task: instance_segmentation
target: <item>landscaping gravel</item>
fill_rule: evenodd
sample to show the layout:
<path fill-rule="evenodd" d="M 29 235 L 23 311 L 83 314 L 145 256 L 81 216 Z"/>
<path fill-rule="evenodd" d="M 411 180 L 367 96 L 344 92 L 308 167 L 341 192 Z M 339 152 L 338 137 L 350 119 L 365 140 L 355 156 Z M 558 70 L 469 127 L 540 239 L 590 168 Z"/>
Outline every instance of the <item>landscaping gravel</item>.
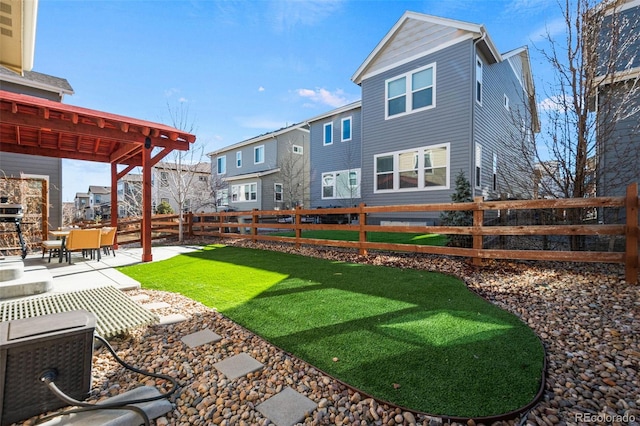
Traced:
<path fill-rule="evenodd" d="M 430 270 L 456 275 L 464 280 L 472 291 L 521 318 L 539 335 L 547 350 L 548 376 L 541 402 L 520 418 L 494 424 L 527 425 L 640 425 L 640 285 L 625 284 L 623 270 L 619 265 L 509 262 L 493 261 L 482 267 L 473 267 L 464 259 L 412 254 L 374 253 L 362 257 L 351 251 L 261 243 L 239 240 L 233 244 L 352 262 Z M 178 379 L 181 388 L 172 398 L 175 409 L 154 423 L 158 425 L 264 425 L 271 424 L 254 407 L 289 386 L 316 402 L 319 407 L 305 419 L 304 425 L 337 424 L 376 425 L 415 424 L 426 425 L 457 424 L 395 408 L 355 392 L 308 364 L 285 353 L 211 309 L 178 294 L 138 289 L 127 294 L 147 294 L 150 302 L 167 302 L 171 307 L 158 312 L 162 315 L 179 313 L 188 317 L 188 321 L 166 326 L 152 326 L 111 341 L 123 359 L 135 366 L 170 375 Z M 96 351 L 93 368 L 94 379 L 92 399 L 97 400 L 118 394 L 141 384 L 164 386 L 164 381 L 147 379 L 123 370 L 103 348 Z M 212 365 L 221 360 L 244 351 L 265 365 L 264 369 L 232 381 L 226 380 Z M 180 341 L 180 337 L 208 328 L 224 337 L 222 341 L 190 349 Z"/>

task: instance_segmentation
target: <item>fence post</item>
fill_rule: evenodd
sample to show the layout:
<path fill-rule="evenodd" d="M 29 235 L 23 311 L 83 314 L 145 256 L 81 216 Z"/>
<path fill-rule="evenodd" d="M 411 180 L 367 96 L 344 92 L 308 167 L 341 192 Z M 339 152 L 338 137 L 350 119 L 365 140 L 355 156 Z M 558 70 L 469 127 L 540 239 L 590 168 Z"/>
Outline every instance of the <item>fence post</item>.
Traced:
<path fill-rule="evenodd" d="M 473 249 L 480 251 L 483 247 L 483 242 L 482 229 L 484 218 L 484 211 L 475 206 L 473 213 L 473 225 L 474 229 L 473 238 Z M 483 262 L 483 259 L 479 257 L 472 257 L 472 264 L 475 266 L 482 266 Z M 474 197 L 474 203 L 483 203 L 483 197 Z"/>
<path fill-rule="evenodd" d="M 301 215 L 300 213 L 301 207 L 296 205 L 295 212 L 293 219 L 293 224 L 295 231 L 295 238 L 296 240 L 295 247 L 298 248 L 300 247 L 301 233 L 302 231 L 300 227 L 301 225 Z"/>
<path fill-rule="evenodd" d="M 364 247 L 363 243 L 367 242 L 367 234 L 365 228 L 367 220 L 366 219 L 366 215 L 364 211 L 365 204 L 360 202 L 359 209 L 359 245 L 359 254 L 362 256 L 368 256 L 368 250 Z"/>
<path fill-rule="evenodd" d="M 251 229 L 252 241 L 255 243 L 257 240 L 256 235 L 257 237 L 259 219 L 259 215 L 257 214 L 258 210 L 259 209 L 255 208 L 253 209 L 252 220 L 252 225 L 253 225 Z"/>
<path fill-rule="evenodd" d="M 638 183 L 632 183 L 627 187 L 625 204 L 626 216 L 626 249 L 625 276 L 626 282 L 630 284 L 638 284 L 638 238 L 639 240 L 638 229 Z"/>
<path fill-rule="evenodd" d="M 188 212 L 187 215 L 187 235 L 191 237 L 193 237 L 193 212 Z"/>

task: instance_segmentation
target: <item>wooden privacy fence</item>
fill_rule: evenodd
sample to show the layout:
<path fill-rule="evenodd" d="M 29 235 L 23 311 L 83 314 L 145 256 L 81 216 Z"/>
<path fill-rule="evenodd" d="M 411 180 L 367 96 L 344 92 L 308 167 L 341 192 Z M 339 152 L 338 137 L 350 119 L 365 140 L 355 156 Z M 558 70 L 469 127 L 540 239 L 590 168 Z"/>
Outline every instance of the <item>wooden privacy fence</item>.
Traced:
<path fill-rule="evenodd" d="M 628 186 L 625 197 L 599 197 L 571 199 L 501 201 L 484 201 L 480 197 L 469 203 L 450 203 L 385 206 L 367 206 L 363 204 L 348 208 L 277 210 L 189 214 L 185 216 L 184 235 L 246 238 L 255 241 L 275 241 L 287 243 L 350 248 L 357 249 L 361 255 L 366 255 L 369 250 L 384 250 L 467 257 L 476 265 L 481 265 L 483 259 L 498 259 L 612 263 L 625 264 L 625 279 L 629 283 L 638 283 L 639 258 L 638 253 L 638 183 Z M 503 249 L 486 247 L 489 240 L 505 236 L 520 236 L 553 238 L 582 236 L 624 240 L 623 251 L 597 250 L 572 250 L 570 246 L 562 250 L 520 249 Z M 373 232 L 386 232 L 458 235 L 469 235 L 473 242 L 470 248 L 372 242 L 368 241 L 367 234 Z M 472 211 L 473 221 L 472 226 L 428 226 L 407 224 L 373 225 L 381 217 L 414 217 L 421 214 L 435 216 L 441 211 Z M 608 211 L 617 211 L 616 216 L 624 218 L 624 223 L 608 224 L 582 222 L 578 223 L 569 223 L 570 212 L 578 209 L 590 212 L 598 210 L 600 217 L 605 217 Z M 343 241 L 307 238 L 301 238 L 304 230 L 345 230 L 358 231 L 358 241 Z M 520 223 L 513 225 L 496 219 L 518 211 L 528 211 L 528 217 L 538 217 L 552 213 L 555 224 Z M 316 223 L 321 217 L 338 218 L 349 218 L 345 224 Z M 272 235 L 274 230 L 293 230 L 296 236 L 290 237 Z"/>

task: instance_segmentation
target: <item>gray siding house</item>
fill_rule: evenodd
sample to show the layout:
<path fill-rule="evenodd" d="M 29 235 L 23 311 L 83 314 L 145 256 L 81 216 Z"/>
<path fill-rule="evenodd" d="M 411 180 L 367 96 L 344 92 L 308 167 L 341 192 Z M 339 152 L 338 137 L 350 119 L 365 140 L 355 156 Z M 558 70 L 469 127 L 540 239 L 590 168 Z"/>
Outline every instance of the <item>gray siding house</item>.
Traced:
<path fill-rule="evenodd" d="M 312 207 L 348 207 L 357 205 L 362 201 L 361 186 L 361 161 L 362 137 L 361 114 L 361 102 L 357 101 L 308 120 L 310 132 L 310 156 L 311 160 L 310 191 Z"/>
<path fill-rule="evenodd" d="M 474 196 L 497 197 L 501 195 L 531 197 L 532 187 L 521 187 L 528 179 L 515 179 L 517 155 L 512 149 L 514 138 L 532 143 L 526 133 L 537 130 L 537 115 L 527 47 L 500 54 L 483 26 L 411 12 L 406 12 L 366 59 L 351 79 L 362 88 L 361 116 L 362 122 L 362 200 L 368 205 L 387 205 L 450 202 L 456 173 L 462 171 L 472 184 Z M 410 218 L 423 223 L 436 221 L 436 217 L 427 218 L 423 215 Z"/>
<path fill-rule="evenodd" d="M 603 3 L 603 7 L 595 12 L 604 14 L 600 24 L 598 47 L 596 110 L 598 125 L 598 131 L 596 191 L 597 196 L 623 196 L 628 185 L 634 182 L 640 182 L 640 0 L 627 0 L 607 5 Z"/>
<path fill-rule="evenodd" d="M 216 190 L 218 195 L 216 202 L 219 207 L 227 207 L 240 211 L 249 211 L 254 209 L 267 210 L 278 210 L 289 209 L 299 206 L 309 206 L 309 132 L 307 123 L 300 123 L 279 130 L 261 135 L 207 154 L 211 159 L 212 175 L 215 182 L 221 182 L 224 187 Z"/>
<path fill-rule="evenodd" d="M 48 181 L 49 219 L 48 227 L 52 229 L 62 226 L 62 160 L 57 158 L 26 155 L 4 152 L 0 152 L 0 176 L 17 177 L 21 176 L 42 179 Z M 74 94 L 73 90 L 66 79 L 56 77 L 32 71 L 24 71 L 20 74 L 0 65 L 0 90 L 39 97 L 54 101 L 61 102 L 66 94 Z"/>

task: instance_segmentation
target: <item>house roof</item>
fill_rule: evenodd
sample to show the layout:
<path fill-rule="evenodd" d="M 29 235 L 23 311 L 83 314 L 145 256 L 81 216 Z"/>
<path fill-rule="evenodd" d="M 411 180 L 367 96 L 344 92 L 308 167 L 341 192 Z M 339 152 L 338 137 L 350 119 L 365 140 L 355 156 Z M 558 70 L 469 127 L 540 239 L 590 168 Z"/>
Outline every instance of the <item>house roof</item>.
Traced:
<path fill-rule="evenodd" d="M 60 95 L 70 95 L 74 94 L 74 90 L 66 79 L 45 74 L 33 71 L 25 71 L 20 75 L 4 66 L 0 66 L 0 88 L 2 80 L 24 86 L 32 87 L 56 93 Z"/>
<path fill-rule="evenodd" d="M 294 130 L 299 130 L 309 132 L 307 128 L 308 124 L 307 122 L 302 122 L 293 125 L 260 135 L 220 149 L 206 154 L 211 157 L 219 154 L 225 152 L 236 149 L 255 143 L 263 141 L 268 139 L 275 138 L 281 135 Z"/>
<path fill-rule="evenodd" d="M 197 137 L 181 130 L 161 124 L 66 104 L 36 97 L 0 90 L 0 151 L 34 155 L 137 166 L 142 165 L 142 151 L 146 145 L 152 148 L 159 148 L 166 152 L 174 149 L 187 150 Z"/>
<path fill-rule="evenodd" d="M 111 190 L 111 188 L 110 187 L 100 186 L 90 186 L 88 191 L 89 193 L 100 194 L 110 194 Z"/>
<path fill-rule="evenodd" d="M 317 121 L 349 111 L 361 108 L 362 103 L 360 99 L 359 101 L 354 102 L 335 109 L 314 117 L 305 121 L 309 123 Z"/>
<path fill-rule="evenodd" d="M 501 56 L 483 25 L 454 20 L 430 15 L 407 11 L 401 17 L 365 60 L 352 76 L 352 81 L 359 85 L 367 77 L 378 74 L 396 66 L 400 63 L 405 63 L 439 50 L 449 45 L 454 44 L 466 38 L 472 38 L 478 41 L 478 46 L 491 64 L 502 60 Z M 393 55 L 384 56 L 388 51 L 394 51 Z"/>
<path fill-rule="evenodd" d="M 75 198 L 88 198 L 89 196 L 89 194 L 87 193 L 76 193 Z"/>
<path fill-rule="evenodd" d="M 230 182 L 232 181 L 236 181 L 246 179 L 251 179 L 258 178 L 272 174 L 280 172 L 280 168 L 275 168 L 269 170 L 253 173 L 239 175 L 227 177 L 225 177 L 225 180 Z"/>
<path fill-rule="evenodd" d="M 182 164 L 182 170 L 189 170 L 194 172 L 203 173 L 211 173 L 211 163 L 207 162 L 200 162 L 195 164 Z M 158 162 L 154 167 L 158 169 L 173 170 L 178 170 L 178 165 L 174 162 Z"/>

